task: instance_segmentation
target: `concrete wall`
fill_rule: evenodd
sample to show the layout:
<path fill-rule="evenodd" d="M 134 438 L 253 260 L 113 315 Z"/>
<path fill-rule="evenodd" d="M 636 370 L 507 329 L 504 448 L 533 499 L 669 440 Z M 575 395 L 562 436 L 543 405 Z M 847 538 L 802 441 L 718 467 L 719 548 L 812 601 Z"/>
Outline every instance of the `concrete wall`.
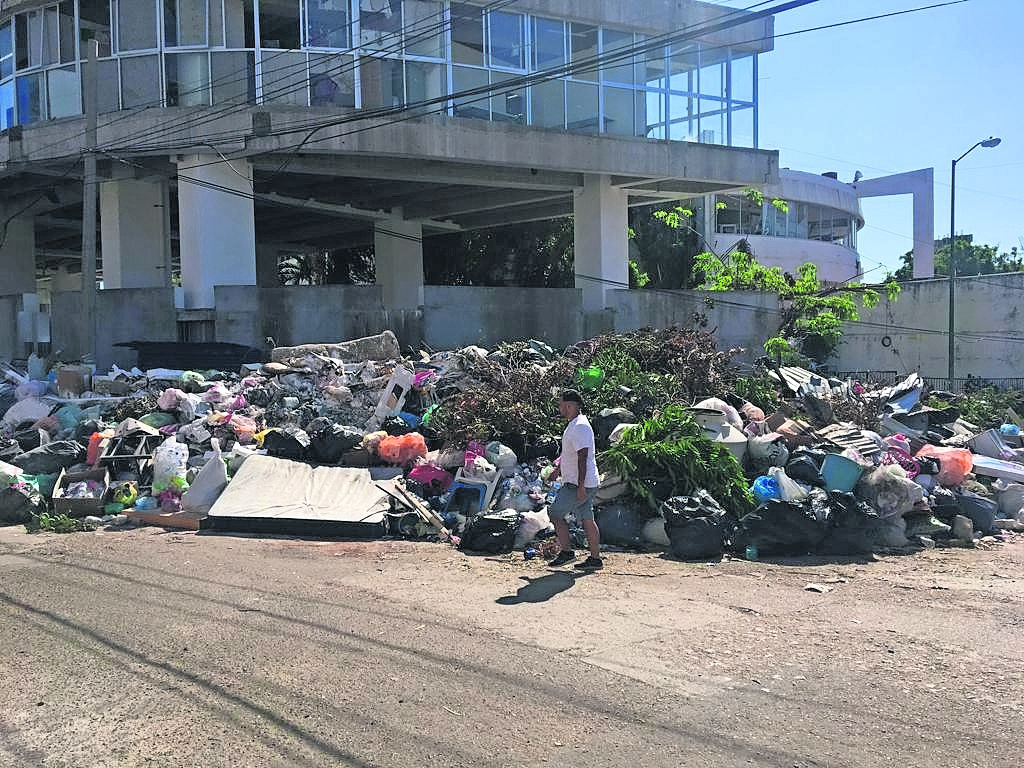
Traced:
<path fill-rule="evenodd" d="M 177 341 L 177 327 L 172 288 L 145 288 L 141 289 L 103 290 L 98 292 L 96 307 L 96 339 L 95 360 L 99 368 L 108 369 L 113 362 L 122 367 L 130 367 L 135 364 L 137 356 L 134 350 L 113 346 L 117 343 L 132 341 Z M 81 313 L 81 293 L 64 292 L 53 294 L 51 309 L 51 329 L 52 349 L 66 360 L 85 354 L 83 330 L 80 323 Z"/>
<path fill-rule="evenodd" d="M 843 370 L 876 370 L 919 371 L 924 377 L 945 378 L 948 372 L 948 324 L 949 284 L 946 278 L 905 283 L 899 300 L 891 305 L 884 301 L 874 310 L 860 312 L 861 323 L 851 325 L 834 366 Z M 981 378 L 1012 378 L 1024 376 L 1024 273 L 959 278 L 955 281 L 956 319 L 955 348 L 957 378 L 970 374 Z"/>
<path fill-rule="evenodd" d="M 329 285 L 325 286 L 270 286 L 258 289 L 254 286 L 219 286 L 215 287 L 216 305 L 216 341 L 237 343 L 263 348 L 266 337 L 272 337 L 279 347 L 308 343 L 334 342 L 378 333 L 390 327 L 402 341 L 416 321 L 401 313 L 393 313 L 394 318 L 383 310 L 380 286 L 358 286 Z"/>
<path fill-rule="evenodd" d="M 738 359 L 751 360 L 762 354 L 762 342 L 778 328 L 779 314 L 775 295 L 745 292 L 723 294 L 692 291 L 610 291 L 611 307 L 601 312 L 583 312 L 580 290 L 426 286 L 423 310 L 387 313 L 383 308 L 379 287 L 338 286 L 257 288 L 249 286 L 217 286 L 216 340 L 263 347 L 265 336 L 272 336 L 279 345 L 337 341 L 393 330 L 405 349 L 427 343 L 432 349 L 449 349 L 477 343 L 489 348 L 504 340 L 541 339 L 559 348 L 610 330 L 624 332 L 644 327 L 692 326 L 694 313 L 705 315 L 722 349 L 740 345 L 748 351 Z M 901 299 L 861 312 L 861 321 L 849 324 L 837 358 L 829 362 L 835 369 L 917 371 L 929 378 L 945 378 L 947 371 L 948 281 L 927 280 L 904 284 Z M 1024 377 L 1024 273 L 957 279 L 957 375 L 989 378 Z M 122 340 L 175 341 L 177 333 L 171 288 L 99 291 L 97 364 L 132 366 L 135 353 L 112 345 Z M 52 305 L 52 347 L 70 358 L 80 352 L 80 293 L 56 293 Z M 20 350 L 5 350 L 13 341 L 13 300 L 0 297 L 0 355 L 20 357 Z"/>
<path fill-rule="evenodd" d="M 433 349 L 451 349 L 473 344 L 489 347 L 502 340 L 538 339 L 557 347 L 569 345 L 583 338 L 582 294 L 579 289 L 431 286 L 425 286 L 424 340 Z"/>

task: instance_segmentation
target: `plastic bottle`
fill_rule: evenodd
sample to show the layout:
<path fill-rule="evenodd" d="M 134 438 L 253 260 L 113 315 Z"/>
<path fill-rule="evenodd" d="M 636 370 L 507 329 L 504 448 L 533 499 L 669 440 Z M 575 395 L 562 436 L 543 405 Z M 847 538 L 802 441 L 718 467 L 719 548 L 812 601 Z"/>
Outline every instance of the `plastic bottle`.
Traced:
<path fill-rule="evenodd" d="M 758 550 L 756 545 L 751 544 L 746 547 L 745 554 L 746 559 L 750 561 L 756 561 L 758 558 Z"/>

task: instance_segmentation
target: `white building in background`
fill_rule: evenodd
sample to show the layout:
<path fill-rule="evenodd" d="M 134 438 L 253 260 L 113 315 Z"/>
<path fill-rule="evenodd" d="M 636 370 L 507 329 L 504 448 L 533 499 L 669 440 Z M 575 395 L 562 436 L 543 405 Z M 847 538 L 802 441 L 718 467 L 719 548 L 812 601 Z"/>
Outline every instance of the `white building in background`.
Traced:
<path fill-rule="evenodd" d="M 467 0 L 0 0 L 0 212 L 7 221 L 0 249 L 0 354 L 22 353 L 21 339 L 12 343 L 6 318 L 32 304 L 38 277 L 80 273 L 83 255 L 83 159 L 88 152 L 83 104 L 87 49 L 97 43 L 99 212 L 86 217 L 85 233 L 97 229 L 99 290 L 96 334 L 109 342 L 150 336 L 204 322 L 204 337 L 219 339 L 216 288 L 265 286 L 280 257 L 298 252 L 374 245 L 382 309 L 393 316 L 423 311 L 422 239 L 438 234 L 574 214 L 577 283 L 586 313 L 603 312 L 608 291 L 628 281 L 627 207 L 777 182 L 778 153 L 757 149 L 757 57 L 773 47 L 773 19 L 768 9 L 749 11 L 693 0 Z M 169 290 L 180 281 L 176 320 L 154 311 L 149 321 L 129 312 L 129 291 Z M 87 341 L 55 338 L 67 351 L 87 351 Z M 112 304 L 106 292 L 121 291 Z"/>

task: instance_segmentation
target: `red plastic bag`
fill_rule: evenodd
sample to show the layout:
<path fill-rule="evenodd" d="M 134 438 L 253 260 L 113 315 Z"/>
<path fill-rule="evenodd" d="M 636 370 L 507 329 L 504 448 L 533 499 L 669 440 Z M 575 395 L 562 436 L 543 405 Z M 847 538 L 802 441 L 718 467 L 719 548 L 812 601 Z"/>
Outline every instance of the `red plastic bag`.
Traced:
<path fill-rule="evenodd" d="M 936 478 L 938 483 L 944 486 L 955 486 L 962 483 L 966 474 L 973 469 L 973 455 L 970 450 L 958 448 L 928 445 L 924 446 L 917 452 L 916 456 L 923 456 L 937 459 L 940 465 L 940 470 Z"/>

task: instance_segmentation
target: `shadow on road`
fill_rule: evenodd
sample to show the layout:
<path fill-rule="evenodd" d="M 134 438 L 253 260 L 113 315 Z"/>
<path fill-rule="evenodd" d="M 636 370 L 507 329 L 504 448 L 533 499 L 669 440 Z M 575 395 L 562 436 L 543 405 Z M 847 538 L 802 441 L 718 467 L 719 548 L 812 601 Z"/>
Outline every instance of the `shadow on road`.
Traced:
<path fill-rule="evenodd" d="M 519 577 L 527 583 L 518 588 L 516 594 L 500 597 L 494 602 L 504 605 L 512 605 L 526 603 L 537 603 L 547 601 L 555 595 L 567 590 L 574 585 L 576 578 L 591 574 L 586 571 L 577 572 L 561 571 L 554 571 L 546 575 L 536 578 L 525 576 Z"/>

